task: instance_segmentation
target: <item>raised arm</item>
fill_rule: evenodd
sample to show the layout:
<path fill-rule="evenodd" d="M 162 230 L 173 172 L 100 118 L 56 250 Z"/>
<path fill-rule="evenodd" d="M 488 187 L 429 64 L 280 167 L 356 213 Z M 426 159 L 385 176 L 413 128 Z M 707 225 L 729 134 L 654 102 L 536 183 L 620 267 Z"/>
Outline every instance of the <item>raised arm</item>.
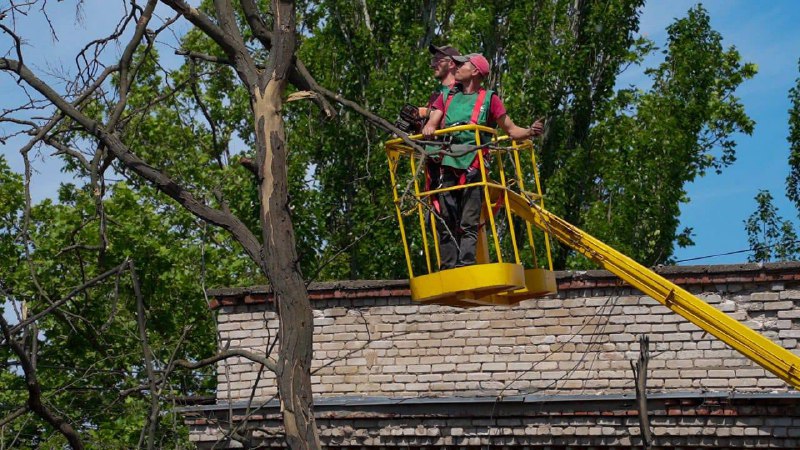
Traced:
<path fill-rule="evenodd" d="M 429 118 L 427 122 L 422 131 L 423 136 L 427 139 L 431 139 L 434 135 L 434 133 L 438 128 L 438 126 L 441 122 L 443 114 L 442 110 L 435 109 L 431 109 L 429 114 Z"/>
<path fill-rule="evenodd" d="M 520 127 L 515 124 L 508 114 L 505 114 L 498 118 L 497 122 L 498 126 L 502 129 L 514 140 L 519 141 L 531 138 L 535 136 L 539 136 L 543 133 L 544 125 L 542 121 L 538 120 L 529 127 L 525 128 Z"/>

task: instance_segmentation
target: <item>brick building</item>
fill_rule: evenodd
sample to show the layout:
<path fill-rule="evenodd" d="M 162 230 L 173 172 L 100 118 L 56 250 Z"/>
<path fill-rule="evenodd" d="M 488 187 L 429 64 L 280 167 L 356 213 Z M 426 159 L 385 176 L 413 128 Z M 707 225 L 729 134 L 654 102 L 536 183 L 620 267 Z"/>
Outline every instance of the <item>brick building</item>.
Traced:
<path fill-rule="evenodd" d="M 311 284 L 310 294 L 315 313 L 315 360 L 312 378 L 318 426 L 324 446 L 351 448 L 394 447 L 623 448 L 642 444 L 631 364 L 640 354 L 639 335 L 650 337 L 647 408 L 655 447 L 772 448 L 800 448 L 800 396 L 785 383 L 655 301 L 634 290 L 606 271 L 558 272 L 559 293 L 553 297 L 526 301 L 514 307 L 484 307 L 465 309 L 411 303 L 407 281 L 357 281 Z M 659 273 L 790 350 L 800 352 L 800 262 L 762 265 L 664 267 Z M 218 364 L 217 404 L 184 408 L 193 441 L 201 448 L 235 448 L 241 445 L 230 437 L 231 421 L 236 432 L 264 446 L 283 446 L 280 416 L 273 374 L 244 358 L 231 358 Z M 213 290 L 219 330 L 224 344 L 263 353 L 275 337 L 277 324 L 268 287 Z"/>

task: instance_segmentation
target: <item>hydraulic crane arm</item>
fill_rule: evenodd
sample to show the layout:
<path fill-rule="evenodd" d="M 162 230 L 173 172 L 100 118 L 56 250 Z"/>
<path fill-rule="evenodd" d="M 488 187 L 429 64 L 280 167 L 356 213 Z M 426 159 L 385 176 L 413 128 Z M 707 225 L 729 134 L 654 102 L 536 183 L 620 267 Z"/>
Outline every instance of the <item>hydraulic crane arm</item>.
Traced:
<path fill-rule="evenodd" d="M 600 265 L 631 285 L 722 341 L 785 381 L 796 389 L 800 389 L 800 358 L 796 355 L 696 297 L 683 289 L 595 238 L 516 193 L 507 190 L 509 203 L 514 213 Z"/>

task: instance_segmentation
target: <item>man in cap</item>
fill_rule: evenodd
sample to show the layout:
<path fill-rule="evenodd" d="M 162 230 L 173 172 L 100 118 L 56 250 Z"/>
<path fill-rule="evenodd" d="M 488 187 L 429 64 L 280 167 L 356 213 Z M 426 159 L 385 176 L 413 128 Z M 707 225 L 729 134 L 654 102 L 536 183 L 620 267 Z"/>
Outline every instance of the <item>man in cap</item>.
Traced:
<path fill-rule="evenodd" d="M 430 64 L 434 77 L 441 83 L 431 94 L 425 107 L 419 108 L 419 117 L 427 118 L 431 109 L 431 105 L 441 96 L 447 98 L 455 83 L 456 65 L 453 58 L 461 55 L 459 51 L 450 45 L 436 46 L 430 43 L 429 50 L 431 54 Z M 438 188 L 440 180 L 440 159 L 439 155 L 440 146 L 425 146 L 426 152 L 430 155 L 427 161 L 425 171 L 425 191 Z M 430 200 L 433 208 L 437 213 L 442 212 L 438 196 L 432 196 Z"/>
<path fill-rule="evenodd" d="M 420 108 L 420 117 L 428 117 L 432 103 L 441 95 L 447 96 L 455 83 L 455 72 L 457 67 L 452 57 L 461 56 L 459 51 L 449 45 L 445 45 L 440 47 L 430 44 L 429 51 L 432 55 L 430 61 L 430 67 L 432 68 L 434 77 L 439 80 L 440 84 L 431 95 L 425 108 Z"/>
<path fill-rule="evenodd" d="M 494 128 L 499 126 L 514 140 L 522 140 L 543 134 L 543 123 L 537 120 L 530 128 L 518 127 L 509 117 L 501 100 L 495 92 L 483 88 L 483 82 L 490 72 L 490 64 L 483 55 L 474 53 L 469 55 L 451 57 L 457 66 L 454 76 L 457 86 L 448 96 L 442 95 L 433 102 L 429 118 L 423 129 L 423 135 L 428 139 L 432 138 L 436 129 L 450 127 L 460 124 L 477 124 Z M 446 192 L 439 195 L 443 205 L 441 216 L 444 226 L 438 227 L 441 262 L 440 270 L 475 264 L 477 236 L 482 204 L 482 191 L 480 186 Z M 480 169 L 477 151 L 458 156 L 445 155 L 441 162 L 441 188 L 476 182 L 480 179 Z M 472 130 L 452 134 L 452 144 L 476 145 L 475 134 Z"/>

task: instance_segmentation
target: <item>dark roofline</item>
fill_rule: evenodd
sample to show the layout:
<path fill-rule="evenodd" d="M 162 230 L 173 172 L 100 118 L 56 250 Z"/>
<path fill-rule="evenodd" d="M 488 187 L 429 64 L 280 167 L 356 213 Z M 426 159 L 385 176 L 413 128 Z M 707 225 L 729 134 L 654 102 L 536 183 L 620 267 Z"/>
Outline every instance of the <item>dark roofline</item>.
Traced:
<path fill-rule="evenodd" d="M 761 264 L 755 263 L 720 265 L 673 266 L 661 266 L 653 269 L 658 273 L 673 282 L 684 287 L 714 285 L 733 283 L 755 283 L 800 281 L 800 261 Z M 410 294 L 408 280 L 345 280 L 329 282 L 313 282 L 308 287 L 310 300 L 373 298 L 408 298 Z M 618 287 L 627 285 L 613 274 L 605 270 L 588 270 L 584 271 L 555 271 L 559 291 L 593 288 Z M 222 306 L 255 303 L 263 303 L 272 299 L 272 290 L 270 286 L 262 285 L 247 287 L 210 289 L 207 294 L 213 298 L 211 304 L 212 310 Z"/>
<path fill-rule="evenodd" d="M 636 400 L 635 394 L 606 394 L 600 395 L 590 394 L 548 395 L 532 394 L 502 397 L 486 396 L 411 397 L 363 397 L 353 396 L 321 397 L 314 399 L 314 409 L 319 412 L 335 410 L 357 410 L 392 407 L 391 412 L 398 412 L 397 407 L 421 408 L 426 409 L 444 407 L 465 406 L 464 412 L 486 405 L 492 407 L 497 404 L 551 405 L 560 404 L 630 404 Z M 759 402 L 774 404 L 789 402 L 795 404 L 800 398 L 800 392 L 775 392 L 767 393 L 724 391 L 676 391 L 678 392 L 648 393 L 648 401 L 659 403 L 691 400 L 708 401 L 714 400 L 749 404 Z M 280 405 L 279 400 L 273 399 L 265 403 L 254 401 L 248 406 L 248 401 L 181 407 L 175 409 L 180 413 L 191 413 L 248 409 L 252 411 L 258 410 L 266 412 L 279 409 Z"/>

